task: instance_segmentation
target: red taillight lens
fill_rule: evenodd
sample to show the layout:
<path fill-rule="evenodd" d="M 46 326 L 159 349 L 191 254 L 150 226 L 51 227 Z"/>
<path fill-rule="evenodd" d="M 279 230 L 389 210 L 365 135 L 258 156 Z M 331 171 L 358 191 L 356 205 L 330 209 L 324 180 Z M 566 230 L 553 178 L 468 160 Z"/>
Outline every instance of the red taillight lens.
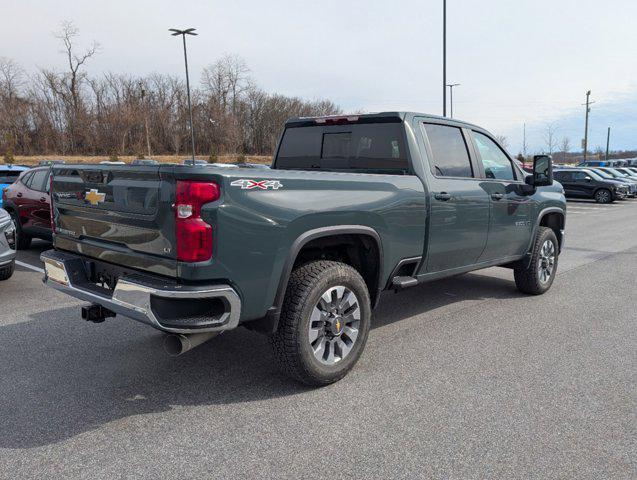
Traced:
<path fill-rule="evenodd" d="M 216 183 L 189 181 L 178 181 L 176 187 L 176 202 L 175 207 L 176 225 L 177 259 L 184 262 L 199 262 L 208 260 L 212 257 L 213 243 L 213 236 L 212 227 L 201 219 L 201 207 L 205 204 L 217 200 L 220 195 L 219 187 Z"/>

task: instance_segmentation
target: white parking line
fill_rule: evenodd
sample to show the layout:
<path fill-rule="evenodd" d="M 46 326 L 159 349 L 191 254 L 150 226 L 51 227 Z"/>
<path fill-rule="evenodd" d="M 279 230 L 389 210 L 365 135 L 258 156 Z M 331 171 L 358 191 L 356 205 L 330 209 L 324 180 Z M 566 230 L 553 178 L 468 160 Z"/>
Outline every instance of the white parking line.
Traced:
<path fill-rule="evenodd" d="M 44 273 L 44 269 L 29 264 L 18 260 L 16 260 L 15 263 L 20 266 L 26 268 L 40 273 Z"/>

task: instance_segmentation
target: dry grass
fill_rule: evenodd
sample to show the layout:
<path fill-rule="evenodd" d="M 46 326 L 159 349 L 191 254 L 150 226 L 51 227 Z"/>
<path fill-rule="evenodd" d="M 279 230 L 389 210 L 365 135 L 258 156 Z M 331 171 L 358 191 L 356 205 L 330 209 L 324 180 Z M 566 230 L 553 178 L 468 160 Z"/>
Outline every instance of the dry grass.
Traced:
<path fill-rule="evenodd" d="M 109 156 L 71 156 L 49 155 L 38 155 L 36 156 L 15 156 L 15 164 L 36 165 L 43 160 L 63 160 L 67 163 L 88 163 L 93 164 L 109 160 Z M 175 156 L 173 155 L 154 155 L 150 158 L 162 163 L 180 163 L 189 156 L 186 155 Z M 248 156 L 246 158 L 246 162 L 250 163 L 271 164 L 271 156 Z M 216 161 L 220 163 L 233 163 L 237 162 L 238 155 L 220 155 Z M 135 156 L 119 156 L 118 160 L 130 163 L 138 157 Z M 3 163 L 2 157 L 0 157 L 0 164 Z M 196 157 L 205 159 L 208 157 Z"/>

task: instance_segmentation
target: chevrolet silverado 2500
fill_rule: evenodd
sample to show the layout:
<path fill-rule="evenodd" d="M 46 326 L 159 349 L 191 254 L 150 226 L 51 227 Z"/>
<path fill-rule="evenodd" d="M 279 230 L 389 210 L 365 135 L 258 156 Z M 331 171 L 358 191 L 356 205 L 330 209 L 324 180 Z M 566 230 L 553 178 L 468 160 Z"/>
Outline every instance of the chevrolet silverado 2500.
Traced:
<path fill-rule="evenodd" d="M 358 361 L 367 340 L 372 311 L 384 289 L 399 290 L 434 280 L 492 266 L 511 267 L 517 287 L 527 294 L 543 294 L 553 283 L 564 238 L 566 205 L 562 185 L 553 182 L 550 156 L 536 156 L 532 175 L 525 175 L 490 133 L 472 124 L 416 113 L 395 112 L 341 117 L 299 118 L 287 121 L 270 169 L 224 168 L 202 165 L 54 165 L 51 185 L 54 249 L 43 253 L 46 284 L 91 303 L 81 311 L 86 320 L 102 321 L 119 313 L 167 333 L 166 348 L 178 354 L 225 330 L 243 326 L 269 334 L 280 366 L 293 378 L 312 385 L 328 384 L 342 378 Z"/>

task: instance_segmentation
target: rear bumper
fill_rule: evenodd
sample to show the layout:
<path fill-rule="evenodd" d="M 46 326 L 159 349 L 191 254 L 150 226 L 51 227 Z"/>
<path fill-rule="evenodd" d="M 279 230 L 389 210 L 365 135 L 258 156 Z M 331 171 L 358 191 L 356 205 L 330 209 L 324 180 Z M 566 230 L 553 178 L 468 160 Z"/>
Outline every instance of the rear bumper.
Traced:
<path fill-rule="evenodd" d="M 50 250 L 40 254 L 45 267 L 44 283 L 71 296 L 100 305 L 114 312 L 145 323 L 165 332 L 176 333 L 190 333 L 223 331 L 238 327 L 241 309 L 241 300 L 235 290 L 228 285 L 188 286 L 179 284 L 173 281 L 141 274 L 128 274 L 119 278 L 114 290 L 110 291 L 88 281 L 83 257 L 55 250 Z M 199 305 L 195 314 L 191 308 L 195 304 Z M 210 306 L 209 312 L 204 310 Z"/>

